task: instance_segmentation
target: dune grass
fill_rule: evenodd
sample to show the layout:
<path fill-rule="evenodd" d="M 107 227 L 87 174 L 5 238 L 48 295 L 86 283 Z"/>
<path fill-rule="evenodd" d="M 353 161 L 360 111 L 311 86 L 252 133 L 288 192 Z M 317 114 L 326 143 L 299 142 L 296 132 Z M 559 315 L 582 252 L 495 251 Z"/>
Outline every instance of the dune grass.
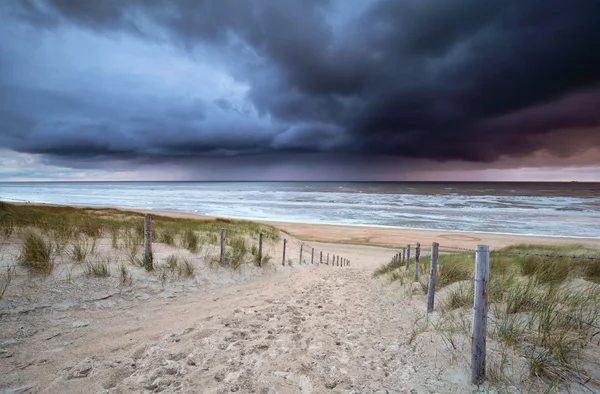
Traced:
<path fill-rule="evenodd" d="M 132 265 L 141 265 L 139 250 L 143 243 L 143 213 L 107 208 L 81 208 L 60 206 L 0 203 L 0 238 L 17 237 L 22 243 L 19 263 L 33 271 L 46 274 L 51 273 L 54 267 L 54 258 L 63 254 L 79 263 L 86 263 L 95 252 L 96 240 L 103 238 L 108 239 L 112 248 L 116 249 L 124 247 L 127 258 Z M 218 245 L 221 229 L 225 227 L 227 235 L 227 252 L 226 267 L 237 268 L 242 264 L 253 262 L 246 257 L 249 251 L 245 238 L 256 239 L 261 232 L 265 241 L 277 241 L 280 233 L 275 227 L 245 220 L 172 218 L 153 214 L 153 241 L 174 247 L 178 244 L 195 254 L 200 253 L 204 246 Z M 188 276 L 193 275 L 194 265 L 183 263 L 183 273 Z M 97 276 L 93 267 L 85 266 L 87 270 Z M 261 265 L 269 261 L 269 256 L 264 256 Z"/>
<path fill-rule="evenodd" d="M 35 272 L 49 275 L 54 270 L 54 247 L 51 241 L 33 230 L 27 230 L 22 236 L 22 241 L 20 253 L 18 260 L 20 264 Z"/>
<path fill-rule="evenodd" d="M 491 252 L 490 264 L 488 336 L 499 342 L 502 352 L 501 362 L 504 367 L 511 363 L 509 356 L 525 358 L 529 377 L 546 385 L 546 389 L 555 384 L 565 384 L 573 381 L 574 377 L 582 381 L 592 379 L 581 362 L 585 350 L 591 346 L 597 348 L 600 322 L 600 261 L 588 258 L 600 258 L 600 250 L 581 246 L 515 245 Z M 436 289 L 442 292 L 436 296 L 441 323 L 438 328 L 441 332 L 456 332 L 460 327 L 467 338 L 470 334 L 470 324 L 458 327 L 455 319 L 449 317 L 458 314 L 469 318 L 473 304 L 474 282 L 473 283 L 475 253 L 441 253 L 438 260 L 438 272 Z M 412 286 L 412 260 L 407 273 L 403 265 L 392 261 L 380 267 L 374 272 L 374 276 L 386 275 L 390 280 Z M 421 285 L 424 291 L 428 290 L 425 282 L 428 277 L 430 258 L 424 255 L 420 261 Z M 495 371 L 490 375 L 495 383 L 504 378 Z"/>
<path fill-rule="evenodd" d="M 84 272 L 87 276 L 94 277 L 110 277 L 110 269 L 111 261 L 110 257 L 106 256 L 98 256 L 94 261 L 90 261 L 84 264 Z"/>
<path fill-rule="evenodd" d="M 98 238 L 114 234 L 117 239 L 123 236 L 120 230 L 132 230 L 135 236 L 143 240 L 143 220 L 144 214 L 136 212 L 109 208 L 81 208 L 75 207 L 25 204 L 21 205 L 0 202 L 0 230 L 4 235 L 8 232 L 13 233 L 22 229 L 35 228 L 46 235 L 55 237 L 59 235 L 64 239 L 72 239 L 76 235 L 84 234 L 91 238 Z M 211 244 L 217 244 L 217 236 L 222 228 L 226 229 L 228 237 L 247 235 L 256 237 L 261 232 L 266 240 L 279 241 L 279 231 L 273 226 L 255 222 L 243 220 L 221 219 L 200 219 L 177 218 L 158 215 L 153 215 L 153 223 L 155 234 L 161 243 L 161 235 L 168 245 L 171 238 L 175 240 L 177 235 L 182 233 L 186 230 L 191 229 L 201 234 L 205 234 Z"/>

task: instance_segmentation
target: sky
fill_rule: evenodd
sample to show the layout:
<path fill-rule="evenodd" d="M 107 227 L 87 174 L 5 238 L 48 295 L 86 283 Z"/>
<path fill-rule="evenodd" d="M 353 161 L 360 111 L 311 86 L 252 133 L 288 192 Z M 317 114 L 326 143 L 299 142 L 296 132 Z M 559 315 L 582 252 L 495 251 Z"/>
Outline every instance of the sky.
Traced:
<path fill-rule="evenodd" d="M 1 0 L 0 5 L 0 180 L 349 180 L 600 181 L 600 0 L 151 0 Z"/>

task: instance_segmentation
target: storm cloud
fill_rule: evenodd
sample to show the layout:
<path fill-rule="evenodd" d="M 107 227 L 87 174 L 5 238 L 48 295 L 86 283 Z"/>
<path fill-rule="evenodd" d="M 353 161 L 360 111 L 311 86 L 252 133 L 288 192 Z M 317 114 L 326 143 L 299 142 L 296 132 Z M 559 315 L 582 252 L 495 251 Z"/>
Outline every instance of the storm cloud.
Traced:
<path fill-rule="evenodd" d="M 87 1 L 65 0 L 10 0 L 0 3 L 0 148 L 43 156 L 48 162 L 81 168 L 106 159 L 133 163 L 190 161 L 195 158 L 259 157 L 278 161 L 284 155 L 310 155 L 312 161 L 341 154 L 357 158 L 390 157 L 415 160 L 493 163 L 505 158 L 528 158 L 540 151 L 559 158 L 574 157 L 587 150 L 600 148 L 600 0 L 484 0 L 316 0 L 302 1 L 174 0 Z"/>

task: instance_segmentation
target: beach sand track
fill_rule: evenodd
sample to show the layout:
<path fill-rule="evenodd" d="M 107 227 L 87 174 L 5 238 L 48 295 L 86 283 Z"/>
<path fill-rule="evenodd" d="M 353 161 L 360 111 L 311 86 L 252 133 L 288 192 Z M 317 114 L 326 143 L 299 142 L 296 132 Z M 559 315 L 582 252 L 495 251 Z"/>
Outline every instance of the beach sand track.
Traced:
<path fill-rule="evenodd" d="M 286 268 L 271 275 L 255 278 L 252 282 L 218 286 L 200 291 L 174 294 L 145 300 L 113 294 L 111 304 L 90 303 L 59 310 L 48 308 L 32 311 L 13 319 L 2 319 L 3 330 L 23 331 L 23 336 L 10 346 L 3 346 L 9 356 L 0 359 L 1 387 L 16 387 L 36 383 L 31 392 L 115 393 L 136 392 L 265 393 L 380 392 L 463 392 L 469 389 L 465 368 L 456 368 L 436 355 L 435 346 L 409 341 L 415 320 L 421 317 L 424 304 L 421 296 L 409 300 L 402 296 L 398 287 L 384 284 L 370 276 L 376 261 L 368 251 L 354 258 L 358 268 L 306 267 L 302 269 Z M 381 249 L 381 257 L 390 251 Z"/>

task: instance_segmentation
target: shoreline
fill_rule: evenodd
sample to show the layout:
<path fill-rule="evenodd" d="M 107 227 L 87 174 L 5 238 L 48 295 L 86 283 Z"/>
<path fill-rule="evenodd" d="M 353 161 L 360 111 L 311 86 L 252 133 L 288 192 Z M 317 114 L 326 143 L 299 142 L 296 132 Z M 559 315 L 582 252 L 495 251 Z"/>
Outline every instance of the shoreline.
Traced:
<path fill-rule="evenodd" d="M 359 225 L 343 223 L 316 223 L 279 220 L 257 219 L 223 216 L 215 216 L 189 212 L 145 209 L 113 206 L 98 206 L 67 204 L 29 203 L 12 203 L 18 205 L 61 206 L 77 208 L 112 209 L 142 213 L 149 213 L 163 216 L 201 220 L 209 220 L 217 218 L 254 221 L 271 225 L 287 233 L 305 241 L 375 246 L 397 248 L 418 242 L 424 245 L 438 242 L 441 247 L 470 248 L 474 250 L 477 244 L 484 244 L 494 248 L 499 248 L 517 244 L 572 245 L 582 245 L 590 247 L 600 247 L 600 238 L 585 237 L 551 236 L 532 234 L 522 234 L 453 230 L 420 229 L 379 225 Z"/>

